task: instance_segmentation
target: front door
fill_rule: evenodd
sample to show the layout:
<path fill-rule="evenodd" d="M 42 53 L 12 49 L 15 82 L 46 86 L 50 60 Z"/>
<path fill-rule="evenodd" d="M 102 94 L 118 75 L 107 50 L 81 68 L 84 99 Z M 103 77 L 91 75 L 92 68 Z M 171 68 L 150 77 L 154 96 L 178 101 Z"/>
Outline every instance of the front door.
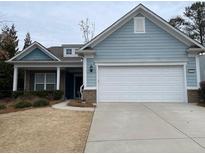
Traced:
<path fill-rule="evenodd" d="M 78 75 L 75 75 L 74 78 L 74 98 L 80 98 L 80 87 L 81 87 L 83 83 L 83 79 L 82 76 Z"/>

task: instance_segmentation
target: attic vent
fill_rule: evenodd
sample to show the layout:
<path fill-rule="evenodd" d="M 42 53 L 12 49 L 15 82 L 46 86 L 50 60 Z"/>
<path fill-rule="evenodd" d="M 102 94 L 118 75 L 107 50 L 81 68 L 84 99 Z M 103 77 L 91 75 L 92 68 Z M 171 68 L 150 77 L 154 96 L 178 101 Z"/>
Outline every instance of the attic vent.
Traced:
<path fill-rule="evenodd" d="M 134 20 L 134 33 L 145 33 L 145 18 L 143 17 L 135 17 Z"/>

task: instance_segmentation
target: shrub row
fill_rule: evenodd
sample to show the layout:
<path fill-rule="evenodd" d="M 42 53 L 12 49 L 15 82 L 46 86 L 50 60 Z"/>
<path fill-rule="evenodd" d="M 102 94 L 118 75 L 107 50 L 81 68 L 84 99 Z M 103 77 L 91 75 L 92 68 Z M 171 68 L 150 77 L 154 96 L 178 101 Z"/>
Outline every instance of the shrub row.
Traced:
<path fill-rule="evenodd" d="M 19 102 L 15 104 L 15 108 L 24 108 L 31 107 L 33 105 L 28 101 L 22 100 L 24 101 L 19 101 Z"/>
<path fill-rule="evenodd" d="M 36 96 L 45 98 L 50 99 L 58 100 L 62 98 L 63 94 L 63 91 L 59 90 L 54 90 L 56 91 L 31 91 L 27 92 L 21 91 L 17 91 L 13 92 L 12 96 L 14 97 L 12 98 L 17 98 L 21 96 L 25 97 L 30 96 Z"/>
<path fill-rule="evenodd" d="M 12 91 L 6 90 L 0 90 L 0 100 L 2 98 L 11 97 L 12 95 Z"/>
<path fill-rule="evenodd" d="M 32 103 L 28 101 L 24 100 L 22 100 L 17 103 L 16 103 L 14 107 L 17 108 L 25 108 L 33 106 L 34 107 L 44 107 L 49 105 L 49 101 L 46 99 L 45 99 L 40 98 L 36 100 Z"/>
<path fill-rule="evenodd" d="M 6 109 L 6 105 L 2 104 L 0 104 L 0 110 Z"/>

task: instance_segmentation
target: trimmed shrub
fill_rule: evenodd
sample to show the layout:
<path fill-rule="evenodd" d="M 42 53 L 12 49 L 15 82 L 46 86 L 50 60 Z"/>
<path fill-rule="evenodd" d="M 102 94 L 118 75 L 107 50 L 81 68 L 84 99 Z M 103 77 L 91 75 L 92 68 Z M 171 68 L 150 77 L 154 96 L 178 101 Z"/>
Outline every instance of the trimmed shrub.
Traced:
<path fill-rule="evenodd" d="M 13 92 L 12 97 L 13 95 L 13 99 L 14 98 L 23 97 L 21 98 L 32 96 L 36 96 L 44 98 L 57 100 L 62 98 L 63 94 L 63 91 L 59 90 L 56 90 L 52 91 L 24 91 L 26 92 L 22 91 L 17 91 Z"/>
<path fill-rule="evenodd" d="M 49 101 L 46 99 L 38 98 L 40 99 L 35 100 L 33 103 L 33 107 L 44 107 L 49 105 Z"/>
<path fill-rule="evenodd" d="M 56 100 L 57 100 L 61 99 L 63 95 L 63 91 L 59 90 L 55 90 L 57 91 L 54 91 L 53 95 L 53 99 Z"/>
<path fill-rule="evenodd" d="M 0 99 L 10 97 L 12 96 L 12 91 L 8 90 L 0 90 Z"/>
<path fill-rule="evenodd" d="M 2 104 L 0 104 L 0 110 L 6 109 L 6 105 Z"/>
<path fill-rule="evenodd" d="M 13 99 L 14 98 L 18 98 L 19 96 L 23 96 L 24 94 L 24 92 L 22 91 L 14 91 L 12 94 Z"/>
<path fill-rule="evenodd" d="M 18 101 L 20 102 L 16 103 L 14 107 L 17 108 L 25 108 L 33 106 L 32 105 L 29 101 L 21 100 L 23 101 Z"/>
<path fill-rule="evenodd" d="M 53 91 L 34 91 L 30 92 L 30 94 L 36 96 L 46 98 L 50 98 L 52 95 Z"/>

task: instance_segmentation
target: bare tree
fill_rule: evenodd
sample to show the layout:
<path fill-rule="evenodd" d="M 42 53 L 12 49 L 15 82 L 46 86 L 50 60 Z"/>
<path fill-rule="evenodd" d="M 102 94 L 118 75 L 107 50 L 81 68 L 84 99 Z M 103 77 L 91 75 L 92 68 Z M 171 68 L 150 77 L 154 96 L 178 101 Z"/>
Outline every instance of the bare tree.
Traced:
<path fill-rule="evenodd" d="M 82 36 L 83 38 L 85 43 L 86 43 L 91 40 L 94 36 L 95 30 L 95 23 L 90 21 L 87 17 L 85 20 L 81 20 L 79 25 L 80 27 L 81 32 L 82 30 Z"/>

